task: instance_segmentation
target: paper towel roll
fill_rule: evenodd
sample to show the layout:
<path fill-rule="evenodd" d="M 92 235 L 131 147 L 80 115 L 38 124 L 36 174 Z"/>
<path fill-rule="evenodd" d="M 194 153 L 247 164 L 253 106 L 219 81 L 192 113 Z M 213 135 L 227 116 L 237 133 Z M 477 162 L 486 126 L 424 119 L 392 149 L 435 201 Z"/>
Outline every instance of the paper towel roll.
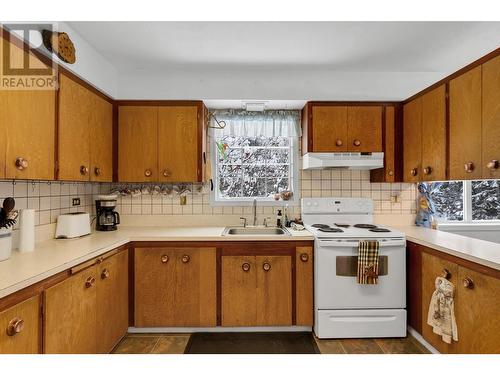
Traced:
<path fill-rule="evenodd" d="M 20 231 L 19 238 L 19 252 L 29 252 L 34 250 L 35 246 L 35 209 L 22 209 L 20 212 L 20 220 L 19 227 Z"/>

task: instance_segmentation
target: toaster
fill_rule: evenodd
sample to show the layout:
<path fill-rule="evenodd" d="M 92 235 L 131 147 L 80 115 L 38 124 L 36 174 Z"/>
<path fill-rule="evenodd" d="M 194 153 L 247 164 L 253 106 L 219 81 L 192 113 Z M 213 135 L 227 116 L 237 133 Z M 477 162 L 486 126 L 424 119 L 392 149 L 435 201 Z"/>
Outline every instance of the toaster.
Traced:
<path fill-rule="evenodd" d="M 83 212 L 73 212 L 75 213 L 62 214 L 58 216 L 57 220 L 57 224 L 55 238 L 59 239 L 68 238 L 74 238 L 84 236 L 90 234 L 91 230 L 90 225 L 90 217 L 89 213 Z"/>

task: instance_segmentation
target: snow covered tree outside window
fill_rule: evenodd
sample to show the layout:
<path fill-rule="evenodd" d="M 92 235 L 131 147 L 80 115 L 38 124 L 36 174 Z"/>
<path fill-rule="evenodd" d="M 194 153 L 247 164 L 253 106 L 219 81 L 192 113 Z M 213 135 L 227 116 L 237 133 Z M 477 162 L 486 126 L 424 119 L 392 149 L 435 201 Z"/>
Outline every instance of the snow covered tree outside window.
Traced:
<path fill-rule="evenodd" d="M 471 182 L 472 214 L 472 220 L 500 220 L 500 180 L 480 180 Z"/>
<path fill-rule="evenodd" d="M 451 181 L 449 182 L 441 182 L 423 183 L 427 186 L 426 193 L 433 209 L 434 213 L 439 220 L 452 221 L 460 221 L 464 220 L 464 204 L 463 197 L 464 193 L 462 181 Z"/>
<path fill-rule="evenodd" d="M 269 137 L 223 136 L 215 139 L 216 151 L 215 159 L 217 174 L 217 193 L 219 199 L 238 200 L 249 198 L 271 198 L 277 193 L 286 190 L 292 190 L 292 139 L 288 137 Z"/>

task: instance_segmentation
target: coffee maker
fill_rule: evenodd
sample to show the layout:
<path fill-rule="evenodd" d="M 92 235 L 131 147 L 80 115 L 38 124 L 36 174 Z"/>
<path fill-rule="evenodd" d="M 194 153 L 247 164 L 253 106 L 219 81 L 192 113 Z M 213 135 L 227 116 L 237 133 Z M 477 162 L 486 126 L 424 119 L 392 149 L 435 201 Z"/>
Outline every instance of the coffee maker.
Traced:
<path fill-rule="evenodd" d="M 95 202 L 96 206 L 96 230 L 101 231 L 112 231 L 117 230 L 117 224 L 120 224 L 120 216 L 118 212 L 114 211 L 117 201 L 116 202 L 117 196 L 110 196 L 100 195 Z"/>

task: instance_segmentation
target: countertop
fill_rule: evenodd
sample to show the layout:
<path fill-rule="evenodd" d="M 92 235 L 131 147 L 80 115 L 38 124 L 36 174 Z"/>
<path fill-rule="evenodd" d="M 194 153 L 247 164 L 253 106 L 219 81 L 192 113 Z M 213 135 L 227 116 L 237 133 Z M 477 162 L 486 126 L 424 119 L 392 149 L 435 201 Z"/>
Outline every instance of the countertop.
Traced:
<path fill-rule="evenodd" d="M 291 241 L 311 241 L 315 238 L 310 232 L 289 230 L 291 236 L 221 236 L 225 227 L 175 227 L 171 228 L 155 227 L 127 227 L 121 226 L 117 231 L 109 232 L 94 232 L 90 235 L 76 239 L 57 240 L 53 239 L 37 243 L 34 252 L 22 253 L 14 250 L 10 259 L 0 262 L 0 298 L 13 293 L 81 263 L 105 253 L 131 241 Z"/>

